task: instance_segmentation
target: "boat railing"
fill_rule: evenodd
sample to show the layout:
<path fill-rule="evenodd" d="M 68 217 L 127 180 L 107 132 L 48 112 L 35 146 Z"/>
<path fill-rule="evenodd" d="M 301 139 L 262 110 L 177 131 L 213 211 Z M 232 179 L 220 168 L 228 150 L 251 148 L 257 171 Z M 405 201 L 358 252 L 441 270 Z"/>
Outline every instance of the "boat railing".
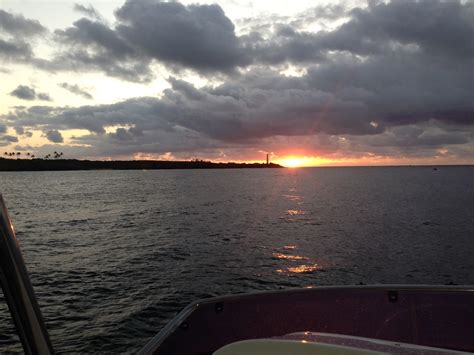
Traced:
<path fill-rule="evenodd" d="M 0 193 L 0 278 L 2 289 L 22 344 L 25 354 L 53 354 L 54 350 L 50 341 L 47 330 L 43 321 L 40 309 L 34 293 L 15 233 L 6 208 L 2 195 Z"/>

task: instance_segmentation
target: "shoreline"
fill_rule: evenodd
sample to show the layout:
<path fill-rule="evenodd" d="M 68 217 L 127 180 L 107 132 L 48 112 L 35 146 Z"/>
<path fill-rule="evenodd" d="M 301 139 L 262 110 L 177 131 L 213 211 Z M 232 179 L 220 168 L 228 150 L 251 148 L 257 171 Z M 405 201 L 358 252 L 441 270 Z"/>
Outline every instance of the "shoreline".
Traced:
<path fill-rule="evenodd" d="M 0 157 L 0 172 L 42 171 L 80 171 L 103 170 L 172 170 L 219 169 L 256 169 L 289 168 L 275 163 L 247 163 L 225 162 L 215 162 L 199 160 L 197 161 L 172 161 L 150 160 L 112 160 L 108 161 L 98 160 L 58 159 L 9 159 Z M 327 168 L 402 168 L 417 167 L 434 168 L 438 169 L 444 167 L 472 167 L 472 164 L 441 164 L 439 165 L 335 165 L 305 166 L 290 168 L 288 169 Z"/>
<path fill-rule="evenodd" d="M 263 163 L 236 163 L 232 162 L 220 163 L 216 163 L 208 161 L 170 161 L 148 160 L 136 160 L 122 161 L 118 160 L 108 161 L 81 160 L 73 159 L 57 159 L 53 160 L 37 159 L 10 159 L 0 158 L 0 171 L 4 172 L 9 171 L 68 171 L 91 170 L 159 170 L 182 169 L 256 169 L 283 168 L 283 166 L 272 163 L 267 164 Z"/>

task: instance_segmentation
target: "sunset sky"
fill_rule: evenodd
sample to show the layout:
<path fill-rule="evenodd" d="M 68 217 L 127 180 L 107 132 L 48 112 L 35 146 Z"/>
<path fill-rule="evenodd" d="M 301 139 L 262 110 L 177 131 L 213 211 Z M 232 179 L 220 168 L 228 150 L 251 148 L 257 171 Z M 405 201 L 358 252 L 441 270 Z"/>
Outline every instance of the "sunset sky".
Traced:
<path fill-rule="evenodd" d="M 236 0 L 206 1 L 113 0 L 88 2 L 68 0 L 0 0 L 0 149 L 4 152 L 21 151 L 43 156 L 54 151 L 63 151 L 66 158 L 111 159 L 203 159 L 217 161 L 263 161 L 269 152 L 273 161 L 293 165 L 474 164 L 474 1 L 377 1 Z"/>

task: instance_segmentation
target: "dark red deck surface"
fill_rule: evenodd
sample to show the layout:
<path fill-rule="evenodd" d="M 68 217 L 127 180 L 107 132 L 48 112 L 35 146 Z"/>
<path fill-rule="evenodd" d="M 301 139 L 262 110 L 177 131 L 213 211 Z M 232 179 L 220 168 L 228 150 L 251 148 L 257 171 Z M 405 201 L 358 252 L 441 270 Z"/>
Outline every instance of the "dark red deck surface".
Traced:
<path fill-rule="evenodd" d="M 467 351 L 474 351 L 474 292 L 468 289 L 451 288 L 445 289 L 421 288 L 319 288 L 260 294 L 255 294 L 215 299 L 204 301 L 181 314 L 182 321 L 176 323 L 176 328 L 161 333 L 145 347 L 145 352 L 152 352 L 156 354 L 210 354 L 225 345 L 239 340 L 279 336 L 294 332 L 309 331 L 350 335 Z"/>

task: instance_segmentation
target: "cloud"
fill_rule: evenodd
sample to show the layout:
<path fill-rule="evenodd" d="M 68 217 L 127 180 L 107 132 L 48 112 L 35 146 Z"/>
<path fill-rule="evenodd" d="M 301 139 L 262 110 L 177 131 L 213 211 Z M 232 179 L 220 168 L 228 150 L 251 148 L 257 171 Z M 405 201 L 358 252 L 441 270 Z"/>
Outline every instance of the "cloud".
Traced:
<path fill-rule="evenodd" d="M 67 49 L 56 54 L 54 61 L 41 63 L 43 68 L 49 70 L 99 70 L 109 75 L 131 81 L 142 82 L 151 81 L 153 77 L 150 65 L 154 62 L 164 63 L 174 70 L 182 68 L 192 69 L 202 73 L 211 73 L 215 72 L 228 73 L 233 72 L 237 67 L 249 65 L 251 60 L 246 53 L 235 33 L 234 24 L 225 15 L 221 7 L 217 5 L 193 5 L 185 6 L 177 2 L 163 2 L 146 0 L 128 1 L 116 11 L 117 25 L 110 27 L 102 22 L 84 18 L 77 21 L 71 27 L 54 32 L 55 40 Z M 75 6 L 77 10 L 90 14 L 93 9 Z"/>
<path fill-rule="evenodd" d="M 44 93 L 39 93 L 38 92 L 37 97 L 40 100 L 47 101 L 51 101 L 51 99 L 49 95 L 50 94 Z"/>
<path fill-rule="evenodd" d="M 81 96 L 86 99 L 93 99 L 93 96 L 89 93 L 77 85 L 75 84 L 69 84 L 64 82 L 59 84 L 58 85 L 58 86 L 76 95 Z"/>
<path fill-rule="evenodd" d="M 128 0 L 123 6 L 116 11 L 116 17 L 120 22 L 116 30 L 122 37 L 152 58 L 172 64 L 203 71 L 231 71 L 236 67 L 248 65 L 250 60 L 246 56 L 235 33 L 234 24 L 225 14 L 221 7 L 217 5 L 193 5 L 185 6 L 177 2 L 159 2 L 147 0 L 132 1 Z"/>
<path fill-rule="evenodd" d="M 96 20 L 103 21 L 103 18 L 97 10 L 91 5 L 86 6 L 79 4 L 75 3 L 73 8 L 76 11 L 83 14 L 84 15 Z"/>
<path fill-rule="evenodd" d="M 347 7 L 342 4 L 328 4 L 326 5 L 320 5 L 315 7 L 311 12 L 310 10 L 308 15 L 305 14 L 306 21 L 316 21 L 320 19 L 328 19 L 333 20 L 338 19 L 345 16 L 347 12 Z"/>
<path fill-rule="evenodd" d="M 370 81 L 364 71 L 373 71 L 374 62 L 361 62 L 355 68 L 343 61 L 313 68 L 305 75 L 298 77 L 289 77 L 272 70 L 256 70 L 227 81 L 220 85 L 197 88 L 190 83 L 171 77 L 169 81 L 171 85 L 160 98 L 145 97 L 132 99 L 109 105 L 55 108 L 40 106 L 17 110 L 8 117 L 10 124 L 51 130 L 88 129 L 92 134 L 75 139 L 80 144 L 86 144 L 97 150 L 97 154 L 117 154 L 181 152 L 196 149 L 205 151 L 250 148 L 277 151 L 301 146 L 300 151 L 332 152 L 336 151 L 393 154 L 408 147 L 424 149 L 434 154 L 441 148 L 449 146 L 465 146 L 473 143 L 474 121 L 467 121 L 455 115 L 443 115 L 445 108 L 462 105 L 458 97 L 448 97 L 447 91 L 460 84 L 451 77 L 451 88 L 438 84 L 439 92 L 420 100 L 408 100 L 415 91 L 425 91 L 423 86 L 410 87 L 413 83 L 396 71 L 387 78 L 395 82 L 396 91 L 388 89 L 387 96 L 377 92 L 378 74 Z M 346 77 L 347 71 L 360 73 L 360 77 L 355 76 L 351 82 L 354 86 L 338 87 L 339 76 Z M 394 119 L 399 112 L 399 102 L 405 102 L 406 113 Z M 419 73 L 429 77 L 437 68 L 426 67 L 427 73 Z M 466 91 L 464 106 L 468 105 L 468 91 Z M 433 83 L 420 81 L 421 85 L 425 84 L 432 88 Z M 393 106 L 386 103 L 390 99 L 394 101 Z M 426 111 L 427 102 L 432 111 Z M 397 87 L 405 81 L 407 86 Z"/>
<path fill-rule="evenodd" d="M 27 19 L 21 15 L 12 14 L 0 9 L 0 60 L 20 62 L 30 62 L 34 56 L 32 47 L 30 43 L 32 38 L 45 34 L 48 30 L 36 20 Z"/>
<path fill-rule="evenodd" d="M 446 132 L 434 123 L 430 125 L 409 125 L 393 127 L 380 135 L 369 137 L 366 141 L 367 144 L 374 147 L 380 147 L 417 148 L 423 147 L 424 148 L 437 147 L 449 145 L 461 145 L 469 143 L 472 141 L 471 132 L 465 131 Z"/>
<path fill-rule="evenodd" d="M 116 32 L 103 23 L 83 18 L 74 23 L 73 26 L 64 30 L 55 30 L 55 37 L 58 42 L 67 47 L 66 51 L 58 53 L 55 60 L 45 66 L 53 70 L 97 70 L 105 72 L 107 75 L 119 77 L 131 81 L 151 81 L 150 59 L 143 56 L 134 49 L 133 45 L 122 38 Z"/>
<path fill-rule="evenodd" d="M 36 100 L 51 101 L 49 94 L 45 93 L 37 93 L 35 89 L 28 86 L 23 85 L 19 85 L 16 89 L 11 92 L 10 95 L 18 98 L 24 100 Z"/>
<path fill-rule="evenodd" d="M 474 53 L 474 20 L 474 3 L 470 2 L 427 0 L 421 1 L 398 1 L 384 2 L 372 1 L 367 8 L 354 8 L 348 14 L 338 7 L 316 8 L 315 13 L 349 16 L 349 20 L 334 30 L 317 32 L 299 31 L 288 25 L 275 26 L 273 34 L 268 38 L 254 36 L 248 39 L 248 47 L 253 48 L 253 55 L 256 61 L 273 64 L 288 62 L 296 63 L 321 62 L 335 50 L 361 56 L 383 55 L 406 51 L 431 55 L 451 56 L 458 58 L 472 57 Z M 308 24 L 316 18 L 309 15 L 305 20 Z M 444 29 L 443 33 L 439 32 L 440 27 Z"/>
<path fill-rule="evenodd" d="M 7 146 L 11 144 L 11 143 L 15 143 L 18 142 L 18 138 L 17 137 L 5 134 L 0 134 L 0 146 Z"/>
<path fill-rule="evenodd" d="M 23 61 L 27 61 L 33 56 L 33 52 L 31 46 L 27 43 L 11 41 L 5 40 L 0 38 L 0 59 L 11 61 L 16 60 L 21 62 Z"/>
<path fill-rule="evenodd" d="M 352 20 L 341 29 L 344 33 L 353 32 L 353 36 L 359 35 L 374 41 L 395 41 L 407 45 L 418 45 L 423 50 L 432 54 L 463 56 L 474 54 L 474 40 L 472 35 L 474 31 L 474 3 L 455 1 L 421 0 L 423 1 L 393 1 L 389 3 L 369 3 L 367 10 L 355 9 L 352 13 Z M 444 28 L 440 34 L 440 28 Z"/>
<path fill-rule="evenodd" d="M 84 17 L 67 28 L 55 31 L 54 38 L 62 49 L 55 59 L 41 64 L 50 70 L 100 71 L 126 80 L 144 82 L 152 80 L 154 64 L 165 64 L 173 76 L 168 79 L 170 87 L 157 97 L 139 97 L 108 105 L 87 105 L 73 108 L 37 106 L 15 109 L 1 118 L 8 126 L 47 131 L 86 129 L 91 133 L 73 140 L 88 147 L 76 148 L 85 154 L 120 155 L 141 153 L 160 154 L 198 150 L 209 154 L 290 148 L 330 154 L 377 154 L 392 156 L 397 154 L 434 156 L 445 150 L 461 155 L 473 149 L 474 106 L 472 99 L 474 76 L 472 65 L 474 58 L 474 3 L 457 1 L 370 1 L 364 8 L 338 5 L 319 6 L 297 17 L 262 18 L 261 27 L 249 21 L 245 31 L 236 31 L 232 22 L 218 5 L 184 5 L 177 2 L 139 0 L 127 2 L 116 11 L 116 22 L 113 26 Z M 206 86 L 199 87 L 179 78 L 181 69 L 191 70 L 208 80 Z M 87 98 L 88 93 L 76 85 L 61 83 L 60 87 Z M 24 56 L 32 56 L 32 48 L 23 47 Z M 93 11 L 92 6 L 79 11 Z M 318 31 L 310 31 L 317 24 Z"/>
<path fill-rule="evenodd" d="M 449 60 L 466 60 L 474 55 L 473 24 L 474 6 L 472 2 L 429 0 L 413 1 L 369 2 L 367 6 L 350 8 L 342 3 L 318 6 L 294 18 L 286 17 L 266 19 L 261 21 L 274 21 L 265 27 L 254 27 L 252 32 L 237 35 L 234 24 L 219 5 L 184 5 L 178 2 L 165 2 L 153 0 L 126 1 L 115 13 L 116 21 L 115 26 L 110 26 L 97 19 L 97 11 L 91 6 L 75 5 L 76 10 L 92 18 L 82 18 L 66 29 L 55 31 L 54 39 L 62 49 L 50 60 L 34 58 L 31 45 L 22 41 L 8 41 L 0 39 L 0 55 L 11 60 L 15 57 L 48 71 L 102 71 L 108 75 L 136 82 L 150 82 L 153 78 L 152 63 L 161 63 L 176 71 L 182 68 L 194 70 L 202 75 L 217 74 L 235 74 L 240 70 L 254 66 L 269 65 L 277 67 L 289 64 L 303 66 L 325 63 L 337 57 L 369 58 L 377 56 L 394 56 L 406 53 L 425 59 L 429 56 L 445 57 Z M 3 16 L 16 25 L 3 25 L 16 33 L 23 32 L 32 35 L 35 27 L 40 33 L 44 27 L 37 22 L 4 12 Z M 345 20 L 339 27 L 313 32 L 300 29 L 329 20 Z M 445 29 L 440 34 L 439 28 Z"/>
<path fill-rule="evenodd" d="M 16 15 L 12 14 L 0 9 L 0 30 L 16 36 L 33 36 L 40 35 L 46 32 L 48 30 L 38 22 L 39 21 L 27 19 L 21 15 Z"/>
<path fill-rule="evenodd" d="M 120 77 L 132 81 L 149 81 L 153 77 L 149 66 L 154 62 L 164 63 L 173 70 L 184 68 L 195 70 L 203 75 L 211 73 L 230 73 L 254 65 L 314 64 L 323 63 L 339 55 L 373 56 L 408 51 L 415 55 L 448 55 L 460 58 L 474 54 L 473 26 L 474 4 L 457 1 L 414 1 L 370 2 L 366 8 L 354 8 L 350 10 L 341 4 L 318 6 L 293 21 L 289 19 L 284 23 L 275 23 L 270 26 L 273 30 L 254 31 L 240 36 L 235 33 L 235 27 L 219 5 L 184 5 L 177 2 L 165 2 L 149 0 L 128 1 L 115 12 L 117 23 L 113 28 L 103 23 L 83 18 L 75 22 L 72 27 L 55 32 L 57 40 L 69 50 L 60 53 L 53 66 L 58 69 L 85 68 L 104 71 L 107 75 Z M 304 31 L 298 29 L 328 19 L 334 20 L 342 18 L 348 20 L 335 29 L 316 32 Z M 83 7 L 84 11 L 90 13 L 94 9 Z M 447 30 L 440 36 L 439 27 Z"/>
<path fill-rule="evenodd" d="M 24 128 L 20 126 L 16 126 L 18 127 L 14 127 L 15 132 L 19 135 L 23 135 L 25 132 Z M 0 132 L 1 134 L 1 130 L 0 128 Z"/>
<path fill-rule="evenodd" d="M 14 136 L 8 135 L 3 135 L 2 138 L 4 141 L 9 142 L 18 142 L 18 138 Z"/>
<path fill-rule="evenodd" d="M 5 133 L 6 133 L 7 127 L 6 125 L 0 122 L 0 134 Z"/>
<path fill-rule="evenodd" d="M 11 96 L 14 96 L 20 99 L 27 100 L 34 100 L 36 97 L 36 93 L 34 89 L 27 86 L 21 85 L 20 84 L 17 88 L 10 93 Z"/>
<path fill-rule="evenodd" d="M 50 141 L 54 143 L 63 143 L 64 141 L 62 135 L 59 131 L 55 130 L 49 130 L 44 133 L 44 136 Z"/>

